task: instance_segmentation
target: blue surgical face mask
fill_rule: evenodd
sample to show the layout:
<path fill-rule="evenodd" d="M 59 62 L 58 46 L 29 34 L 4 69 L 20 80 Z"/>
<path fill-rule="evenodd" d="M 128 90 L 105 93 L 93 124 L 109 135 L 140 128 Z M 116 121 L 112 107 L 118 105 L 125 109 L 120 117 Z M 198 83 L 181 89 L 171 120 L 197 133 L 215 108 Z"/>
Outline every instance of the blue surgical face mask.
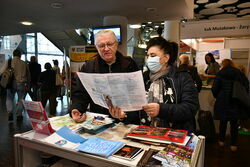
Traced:
<path fill-rule="evenodd" d="M 160 57 L 158 56 L 154 56 L 156 57 L 148 57 L 147 61 L 147 65 L 150 71 L 154 73 L 160 70 L 162 66 L 162 64 L 160 64 Z"/>

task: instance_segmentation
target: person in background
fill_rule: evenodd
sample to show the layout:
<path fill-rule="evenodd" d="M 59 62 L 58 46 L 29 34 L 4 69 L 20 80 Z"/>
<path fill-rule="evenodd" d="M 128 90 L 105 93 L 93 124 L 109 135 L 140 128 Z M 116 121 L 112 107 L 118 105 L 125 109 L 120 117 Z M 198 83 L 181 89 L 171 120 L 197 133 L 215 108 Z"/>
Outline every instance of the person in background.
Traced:
<path fill-rule="evenodd" d="M 207 65 L 207 67 L 205 71 L 205 74 L 202 75 L 202 77 L 207 79 L 207 83 L 208 85 L 212 85 L 215 77 L 216 77 L 217 72 L 220 70 L 220 65 L 216 62 L 213 54 L 211 53 L 207 53 L 205 56 L 205 61 Z"/>
<path fill-rule="evenodd" d="M 220 120 L 219 129 L 219 139 L 218 143 L 220 146 L 224 146 L 225 142 L 225 138 L 227 126 L 227 123 L 230 122 L 230 133 L 231 137 L 230 148 L 233 152 L 237 150 L 238 128 L 238 120 L 243 118 L 246 117 L 246 108 L 233 99 L 232 100 L 233 82 L 236 80 L 240 82 L 246 89 L 248 92 L 249 90 L 249 85 L 248 81 L 246 77 L 235 65 L 232 60 L 228 59 L 224 59 L 221 64 L 221 70 L 218 72 L 212 87 L 212 91 L 213 95 L 216 99 L 214 107 L 214 119 L 216 120 Z"/>
<path fill-rule="evenodd" d="M 198 91 L 199 93 L 201 90 L 202 86 L 202 82 L 200 77 L 197 71 L 197 68 L 195 66 L 191 65 L 190 64 L 189 56 L 184 54 L 180 55 L 179 59 L 180 63 L 179 68 L 180 70 L 184 70 L 188 71 L 188 72 L 191 76 L 193 80 Z"/>
<path fill-rule="evenodd" d="M 55 71 L 56 75 L 60 75 L 60 69 L 58 65 L 59 65 L 58 60 L 53 60 L 53 65 L 54 63 L 53 70 Z M 58 98 L 59 96 L 62 101 L 63 97 L 61 95 L 61 87 L 59 84 L 58 86 L 56 86 L 57 93 L 56 94 Z"/>
<path fill-rule="evenodd" d="M 69 62 L 65 62 L 63 66 L 62 72 L 61 76 L 63 81 L 65 85 L 64 84 L 61 88 L 61 96 L 64 96 L 66 92 L 66 87 L 67 89 L 70 88 L 71 76 L 71 72 L 70 67 L 68 63 Z"/>
<path fill-rule="evenodd" d="M 157 37 L 149 40 L 146 48 L 148 57 L 146 61 L 149 71 L 144 72 L 145 86 L 148 91 L 148 104 L 142 107 L 146 113 L 148 117 L 143 122 L 147 120 L 151 121 L 149 122 L 151 126 L 162 127 L 171 127 L 171 128 L 187 130 L 191 132 L 194 132 L 196 128 L 195 121 L 195 117 L 198 107 L 198 94 L 194 82 L 190 76 L 187 71 L 180 71 L 175 65 L 177 57 L 178 51 L 178 46 L 176 43 L 168 41 L 161 37 Z"/>
<path fill-rule="evenodd" d="M 44 66 L 45 70 L 41 74 L 38 82 L 41 87 L 40 89 L 41 91 L 41 101 L 44 108 L 45 108 L 48 100 L 49 100 L 49 117 L 52 117 L 56 115 L 56 105 L 57 107 L 56 94 L 57 92 L 55 82 L 56 78 L 56 74 L 54 70 L 52 68 L 51 64 L 47 62 Z"/>
<path fill-rule="evenodd" d="M 0 83 L 0 107 L 5 113 L 6 109 L 6 101 L 7 91 L 8 85 L 7 88 L 4 88 Z M 6 69 L 10 66 L 11 66 L 12 58 L 9 57 L 6 63 L 1 67 L 0 72 L 0 82 L 2 78 L 2 75 Z"/>
<path fill-rule="evenodd" d="M 31 77 L 31 81 L 30 88 L 29 92 L 28 92 L 30 96 L 33 101 L 37 101 L 38 100 L 37 98 L 38 84 L 38 80 L 40 76 L 41 72 L 41 66 L 37 61 L 35 56 L 31 56 L 30 58 L 29 69 Z"/>
<path fill-rule="evenodd" d="M 30 73 L 28 65 L 22 60 L 21 61 L 21 56 L 22 54 L 20 50 L 16 49 L 13 52 L 13 58 L 11 64 L 11 66 L 14 70 L 14 80 L 12 86 L 12 88 L 8 89 L 7 90 L 7 97 L 6 101 L 7 111 L 9 115 L 9 121 L 13 120 L 13 112 L 14 114 L 15 112 L 17 121 L 21 121 L 23 118 L 22 114 L 23 108 L 22 100 L 24 100 L 28 90 L 29 90 L 30 80 Z M 17 92 L 18 99 L 16 104 L 14 104 L 14 99 Z"/>
<path fill-rule="evenodd" d="M 98 51 L 98 53 L 93 60 L 88 61 L 82 68 L 82 72 L 93 73 L 120 73 L 133 72 L 139 70 L 134 60 L 131 59 L 131 57 L 124 57 L 121 53 L 117 51 L 118 45 L 118 41 L 113 31 L 109 30 L 101 30 L 96 34 L 95 39 L 95 45 Z M 86 117 L 86 113 L 88 105 L 90 105 L 90 112 L 96 112 L 108 115 L 116 119 L 117 122 L 121 121 L 127 123 L 139 124 L 139 111 L 133 112 L 129 112 L 125 114 L 119 107 L 115 106 L 108 109 L 102 107 L 94 103 L 84 87 L 78 78 L 75 85 L 72 84 L 72 91 L 71 95 L 72 101 L 72 105 L 70 111 L 70 116 L 77 122 L 81 122 L 85 121 Z"/>
<path fill-rule="evenodd" d="M 239 128 L 240 129 L 246 132 L 250 131 L 250 126 L 249 122 L 250 124 L 250 119 L 248 118 L 240 120 L 239 125 L 240 123 Z M 247 77 L 247 74 L 245 66 L 241 65 L 238 66 L 238 67 L 241 72 Z"/>
<path fill-rule="evenodd" d="M 54 63 L 53 70 L 57 73 L 55 74 L 60 74 L 60 69 L 58 65 L 59 65 L 59 64 L 58 60 L 53 60 L 53 65 Z"/>

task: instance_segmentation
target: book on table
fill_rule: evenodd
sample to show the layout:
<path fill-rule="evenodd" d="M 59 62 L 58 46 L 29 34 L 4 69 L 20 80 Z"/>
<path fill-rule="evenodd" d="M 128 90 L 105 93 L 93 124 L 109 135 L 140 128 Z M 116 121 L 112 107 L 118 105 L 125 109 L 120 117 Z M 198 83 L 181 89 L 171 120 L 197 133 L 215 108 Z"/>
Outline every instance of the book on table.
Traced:
<path fill-rule="evenodd" d="M 41 103 L 42 102 L 30 101 L 22 100 L 23 105 L 29 117 L 29 119 L 33 129 L 37 132 L 47 134 L 51 134 L 55 131 L 52 128 L 46 113 Z"/>
<path fill-rule="evenodd" d="M 134 160 L 142 151 L 143 153 L 143 149 L 138 147 L 129 145 L 125 145 L 112 156 L 128 160 Z"/>
<path fill-rule="evenodd" d="M 130 131 L 126 136 L 126 137 L 134 139 L 150 141 L 150 142 L 169 143 L 173 142 L 182 143 L 184 142 L 187 135 L 188 131 L 184 130 L 173 129 L 169 128 L 155 127 L 139 125 L 140 126 L 138 126 Z"/>
<path fill-rule="evenodd" d="M 124 146 L 124 142 L 111 140 L 107 140 L 99 137 L 95 137 L 93 136 L 83 143 L 76 147 L 76 150 L 87 153 L 92 154 L 98 155 L 106 158 L 110 157 L 112 155 L 117 151 Z"/>
<path fill-rule="evenodd" d="M 193 150 L 188 147 L 172 143 L 170 144 L 166 144 L 165 148 L 157 153 L 158 154 L 153 155 L 153 159 L 154 158 L 162 162 L 163 166 L 183 166 L 188 167 L 190 166 Z"/>

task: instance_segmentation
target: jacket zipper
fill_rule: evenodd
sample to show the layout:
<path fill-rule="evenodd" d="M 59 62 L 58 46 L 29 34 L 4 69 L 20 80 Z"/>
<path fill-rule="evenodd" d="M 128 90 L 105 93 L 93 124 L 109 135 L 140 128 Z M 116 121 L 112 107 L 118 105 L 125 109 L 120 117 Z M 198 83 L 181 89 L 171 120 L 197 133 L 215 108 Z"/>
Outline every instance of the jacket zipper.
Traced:
<path fill-rule="evenodd" d="M 112 73 L 111 69 L 111 65 L 107 65 L 109 66 L 109 73 Z"/>

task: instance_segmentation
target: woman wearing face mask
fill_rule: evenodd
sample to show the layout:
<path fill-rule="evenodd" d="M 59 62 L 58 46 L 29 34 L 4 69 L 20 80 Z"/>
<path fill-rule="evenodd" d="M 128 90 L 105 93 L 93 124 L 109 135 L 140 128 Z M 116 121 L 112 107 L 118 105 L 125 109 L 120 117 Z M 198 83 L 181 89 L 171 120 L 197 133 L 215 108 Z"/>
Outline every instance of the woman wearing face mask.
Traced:
<path fill-rule="evenodd" d="M 149 70 L 144 73 L 145 86 L 148 92 L 148 104 L 143 107 L 143 111 L 144 110 L 147 116 L 142 119 L 141 122 L 152 126 L 163 127 L 171 127 L 171 128 L 188 130 L 191 132 L 195 132 L 195 117 L 198 106 L 198 94 L 193 81 L 187 71 L 181 71 L 176 68 L 175 63 L 177 58 L 178 50 L 178 46 L 176 43 L 167 41 L 161 37 L 157 37 L 152 39 L 148 42 L 147 49 L 147 66 Z"/>

